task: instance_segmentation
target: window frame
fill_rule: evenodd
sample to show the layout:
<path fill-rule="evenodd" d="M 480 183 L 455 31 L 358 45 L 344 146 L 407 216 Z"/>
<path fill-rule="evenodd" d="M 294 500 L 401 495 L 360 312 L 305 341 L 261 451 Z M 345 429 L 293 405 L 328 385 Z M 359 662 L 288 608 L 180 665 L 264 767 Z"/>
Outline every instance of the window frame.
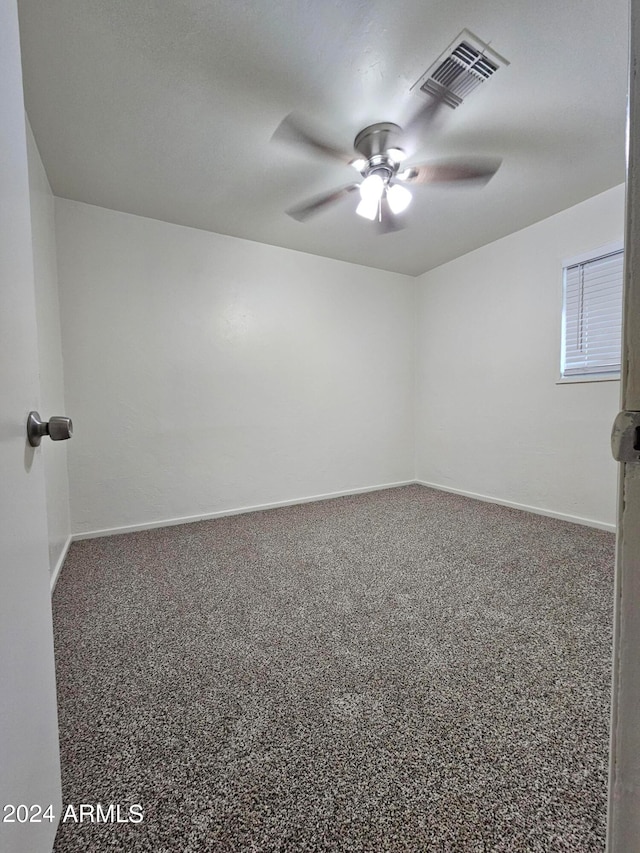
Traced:
<path fill-rule="evenodd" d="M 562 260 L 562 268 L 560 292 L 561 296 L 560 309 L 560 341 L 559 374 L 556 380 L 556 385 L 592 382 L 601 382 L 620 381 L 620 369 L 613 371 L 604 372 L 563 375 L 565 355 L 565 341 L 566 321 L 565 317 L 566 305 L 566 271 L 568 267 L 598 259 L 604 256 L 624 251 L 624 239 L 619 239 L 610 243 L 605 244 Z"/>

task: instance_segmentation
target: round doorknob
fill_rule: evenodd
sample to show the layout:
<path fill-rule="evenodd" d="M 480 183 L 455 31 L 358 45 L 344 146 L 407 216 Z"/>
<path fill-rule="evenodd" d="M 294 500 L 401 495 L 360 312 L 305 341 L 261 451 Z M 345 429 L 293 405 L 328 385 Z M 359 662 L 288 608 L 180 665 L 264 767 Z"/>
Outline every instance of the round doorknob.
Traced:
<path fill-rule="evenodd" d="M 48 433 L 50 438 L 54 441 L 66 440 L 72 437 L 73 431 L 73 426 L 70 418 L 61 416 L 52 416 L 48 423 Z"/>
<path fill-rule="evenodd" d="M 51 417 L 48 422 L 42 421 L 37 411 L 33 411 L 29 413 L 27 424 L 27 434 L 30 445 L 35 447 L 40 445 L 42 436 L 48 435 L 54 441 L 66 440 L 72 437 L 73 431 L 73 425 L 71 419 L 66 417 L 58 416 Z"/>

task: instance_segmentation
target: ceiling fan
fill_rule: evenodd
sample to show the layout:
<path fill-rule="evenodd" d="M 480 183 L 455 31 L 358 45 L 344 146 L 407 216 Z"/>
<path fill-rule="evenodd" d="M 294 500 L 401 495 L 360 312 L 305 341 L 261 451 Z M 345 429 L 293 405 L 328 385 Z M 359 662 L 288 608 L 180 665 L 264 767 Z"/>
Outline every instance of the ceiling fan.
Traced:
<path fill-rule="evenodd" d="M 366 127 L 356 135 L 353 145 L 357 156 L 333 147 L 308 128 L 302 120 L 293 114 L 286 116 L 273 135 L 272 140 L 296 144 L 316 153 L 336 159 L 355 168 L 362 177 L 361 181 L 351 183 L 310 199 L 287 210 L 286 214 L 302 222 L 358 190 L 360 199 L 355 212 L 364 218 L 377 222 L 380 233 L 399 230 L 405 225 L 398 217 L 407 209 L 413 197 L 408 187 L 414 185 L 450 183 L 486 184 L 501 165 L 500 158 L 446 159 L 405 166 L 405 140 L 411 140 L 433 120 L 442 102 L 442 98 L 433 98 L 403 129 L 393 122 L 380 122 Z"/>

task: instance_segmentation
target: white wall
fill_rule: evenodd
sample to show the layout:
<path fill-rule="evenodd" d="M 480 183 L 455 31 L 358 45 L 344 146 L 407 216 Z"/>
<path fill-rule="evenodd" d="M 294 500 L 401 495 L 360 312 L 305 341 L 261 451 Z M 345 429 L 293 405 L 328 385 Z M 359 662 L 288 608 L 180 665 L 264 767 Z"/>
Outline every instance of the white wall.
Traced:
<path fill-rule="evenodd" d="M 72 521 L 76 533 L 143 524 L 404 481 L 413 479 L 413 342 L 411 333 L 415 291 L 412 278 L 72 202 L 55 199 L 67 407 L 75 428 L 69 467 Z"/>
<path fill-rule="evenodd" d="M 38 355 L 41 395 L 40 414 L 43 419 L 66 413 L 64 387 L 54 219 L 54 198 L 30 127 L 27 120 L 27 144 L 32 234 L 38 337 Z M 70 532 L 69 493 L 67 467 L 67 442 L 51 442 L 47 439 L 41 444 L 46 487 L 50 575 L 54 578 L 68 547 Z"/>
<path fill-rule="evenodd" d="M 609 434 L 619 403 L 619 381 L 556 385 L 559 373 L 562 260 L 623 237 L 624 187 L 620 186 L 429 272 L 418 278 L 416 401 L 416 475 L 422 481 L 552 513 L 613 525 L 615 521 L 617 467 L 609 452 Z"/>
<path fill-rule="evenodd" d="M 625 189 L 621 186 L 453 261 L 416 279 L 57 199 L 56 224 L 68 412 L 77 427 L 69 457 L 71 513 L 75 533 L 149 524 L 413 480 L 600 525 L 615 524 L 616 466 L 609 453 L 609 432 L 618 406 L 619 382 L 559 384 L 561 269 L 565 259 L 622 237 Z"/>

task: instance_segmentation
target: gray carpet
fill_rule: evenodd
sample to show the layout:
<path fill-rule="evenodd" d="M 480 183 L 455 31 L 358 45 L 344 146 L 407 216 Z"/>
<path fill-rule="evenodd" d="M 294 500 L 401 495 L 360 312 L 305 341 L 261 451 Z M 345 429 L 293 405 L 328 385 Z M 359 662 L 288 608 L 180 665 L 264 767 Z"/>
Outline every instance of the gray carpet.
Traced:
<path fill-rule="evenodd" d="M 55 852 L 186 853 L 252 851 L 413 851 L 422 853 L 604 851 L 614 542 L 611 534 L 415 486 L 73 544 L 53 598 L 65 804 L 120 804 L 123 819 L 132 803 L 144 808 L 143 823 L 64 823 L 58 831 Z"/>

